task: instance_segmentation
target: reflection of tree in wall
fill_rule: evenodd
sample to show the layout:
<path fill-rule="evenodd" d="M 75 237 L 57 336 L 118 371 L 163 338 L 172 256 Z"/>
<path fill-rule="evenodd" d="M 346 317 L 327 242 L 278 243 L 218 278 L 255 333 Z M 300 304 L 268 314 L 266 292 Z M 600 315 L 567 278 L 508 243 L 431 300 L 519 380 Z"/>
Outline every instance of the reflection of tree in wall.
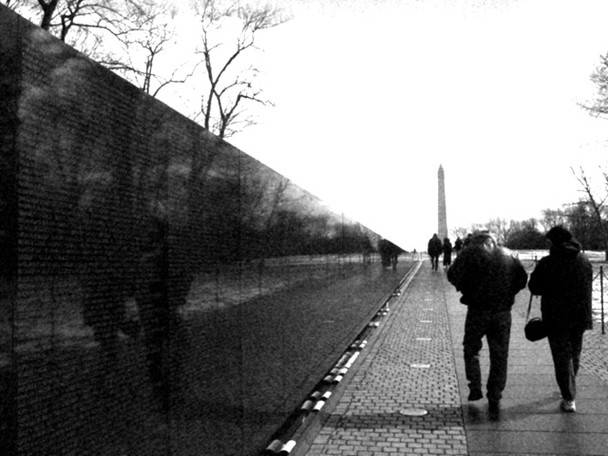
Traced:
<path fill-rule="evenodd" d="M 46 284 L 51 288 L 49 310 L 55 309 L 55 288 L 64 280 L 78 276 L 82 292 L 82 314 L 84 323 L 92 329 L 101 349 L 104 362 L 115 363 L 118 351 L 118 331 L 125 319 L 125 301 L 132 292 L 139 250 L 133 193 L 134 192 L 132 142 L 135 108 L 140 100 L 141 92 L 125 83 L 119 97 L 111 99 L 116 90 L 116 77 L 66 47 L 60 47 L 46 35 L 34 30 L 30 37 L 32 46 L 41 50 L 35 62 L 25 58 L 26 68 L 34 63 L 43 67 L 45 71 L 28 71 L 21 105 L 22 131 L 20 147 L 22 170 L 22 196 L 20 208 L 20 225 L 23 242 L 20 252 L 20 270 L 24 277 L 33 276 L 50 279 Z"/>
<path fill-rule="evenodd" d="M 108 221 L 107 233 L 116 232 L 115 248 L 122 253 L 115 258 L 117 270 L 124 266 L 120 257 L 126 258 L 132 226 L 123 216 L 131 210 L 123 206 L 130 203 L 131 181 L 129 148 L 132 122 L 125 112 L 133 109 L 139 97 L 136 90 L 124 93 L 120 107 L 113 104 L 98 105 L 93 102 L 98 96 L 87 82 L 94 77 L 101 86 L 109 82 L 91 62 L 68 51 L 58 56 L 55 47 L 47 62 L 50 66 L 47 80 L 28 81 L 20 108 L 28 135 L 23 138 L 31 167 L 27 167 L 30 185 L 41 190 L 35 198 L 26 198 L 24 204 L 30 203 L 32 226 L 44 227 L 43 249 L 37 250 L 38 264 L 51 274 L 73 272 L 78 269 L 78 256 L 71 237 L 82 230 L 93 206 L 100 204 Z M 55 46 L 44 35 L 32 34 L 33 46 Z M 91 236 L 81 233 L 90 243 Z"/>
<path fill-rule="evenodd" d="M 342 248 L 345 253 L 349 253 L 370 252 L 374 249 L 372 245 L 368 230 L 358 223 L 348 226 L 346 226 L 343 235 L 343 244 Z"/>
<path fill-rule="evenodd" d="M 93 172 L 72 169 L 57 180 L 62 186 L 66 182 L 65 175 L 76 176 L 85 173 L 89 182 L 111 179 L 111 183 L 101 184 L 113 189 L 118 185 L 127 185 L 130 178 L 134 189 L 146 187 L 146 194 L 133 192 L 131 212 L 137 224 L 141 225 L 150 217 L 171 217 L 171 233 L 175 233 L 177 225 L 190 240 L 196 243 L 193 253 L 199 263 L 233 260 L 240 255 L 238 246 L 250 225 L 239 226 L 238 213 L 247 208 L 244 194 L 231 176 L 228 183 L 210 172 L 215 168 L 215 158 L 223 149 L 232 150 L 230 146 L 204 133 L 193 139 L 190 157 L 181 157 L 175 161 L 173 143 L 177 136 L 168 131 L 175 126 L 163 118 L 151 118 L 142 138 L 149 138 L 149 148 L 140 150 L 150 155 L 150 163 L 133 163 L 133 175 L 113 176 L 114 170 L 97 169 Z M 45 29 L 65 42 L 70 35 L 71 43 L 138 83 L 147 92 L 153 94 L 174 78 L 156 81 L 156 88 L 152 87 L 154 59 L 171 37 L 172 31 L 164 20 L 173 14 L 167 2 L 135 0 L 129 2 L 67 0 L 34 2 L 27 0 L 14 0 L 10 6 L 26 16 L 30 16 Z M 276 8 L 258 7 L 208 0 L 197 2 L 202 28 L 203 45 L 201 52 L 210 86 L 204 110 L 205 126 L 222 138 L 252 122 L 243 109 L 247 101 L 266 103 L 260 96 L 261 92 L 253 87 L 256 70 L 246 65 L 242 57 L 255 49 L 256 34 L 283 22 Z M 76 133 L 70 131 L 68 135 L 59 135 L 85 149 L 103 150 L 105 145 L 93 146 L 90 137 L 102 140 L 108 136 L 96 134 L 90 114 L 85 113 Z M 186 213 L 185 222 L 176 222 L 175 206 L 170 202 L 178 200 L 166 180 L 171 181 L 175 168 L 180 167 L 187 170 L 187 194 L 181 204 Z M 78 100 L 74 97 L 61 97 L 70 89 L 65 86 L 55 104 L 68 104 L 64 111 L 53 114 L 51 118 L 58 119 L 66 112 L 78 113 Z M 147 51 L 146 69 L 141 71 L 130 59 L 129 52 L 139 45 Z M 83 194 L 92 193 L 76 177 L 73 182 L 72 207 L 76 207 Z M 225 27 L 239 23 L 233 43 L 217 43 L 217 38 Z M 126 46 L 123 53 L 104 54 L 103 36 Z M 48 154 L 50 167 L 63 168 L 62 161 L 55 161 L 54 154 Z M 208 195 L 221 202 L 222 206 L 208 204 L 209 198 L 200 195 Z M 68 167 L 77 168 L 81 165 L 69 156 Z M 64 71 L 65 81 L 69 81 L 69 71 Z M 141 117 L 141 106 L 134 111 Z M 236 201 L 242 204 L 235 210 Z M 220 47 L 230 49 L 227 54 Z M 88 154 L 83 150 L 83 161 Z M 81 58 L 78 63 L 88 62 Z"/>
<path fill-rule="evenodd" d="M 255 160 L 244 157 L 241 167 L 241 233 L 242 255 L 243 259 L 263 258 L 267 255 L 270 248 L 274 257 L 277 253 L 271 246 L 277 241 L 272 238 L 270 228 L 276 223 L 279 212 L 287 204 L 288 190 L 291 184 L 287 179 L 272 171 Z"/>

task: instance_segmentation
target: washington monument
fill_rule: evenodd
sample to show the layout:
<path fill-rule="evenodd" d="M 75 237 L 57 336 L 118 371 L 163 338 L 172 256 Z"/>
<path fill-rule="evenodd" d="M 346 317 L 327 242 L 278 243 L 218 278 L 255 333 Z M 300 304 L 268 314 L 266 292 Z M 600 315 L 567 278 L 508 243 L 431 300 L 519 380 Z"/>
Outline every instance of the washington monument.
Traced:
<path fill-rule="evenodd" d="M 444 170 L 440 164 L 438 172 L 438 228 L 437 232 L 440 239 L 443 241 L 444 238 L 448 237 L 446 207 L 445 191 Z"/>

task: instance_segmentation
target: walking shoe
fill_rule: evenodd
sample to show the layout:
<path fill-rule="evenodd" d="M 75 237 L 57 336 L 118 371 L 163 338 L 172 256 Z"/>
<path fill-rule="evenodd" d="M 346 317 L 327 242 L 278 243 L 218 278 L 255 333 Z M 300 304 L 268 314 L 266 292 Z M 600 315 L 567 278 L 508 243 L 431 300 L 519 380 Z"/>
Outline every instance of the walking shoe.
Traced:
<path fill-rule="evenodd" d="M 475 388 L 471 388 L 470 391 L 468 398 L 468 401 L 475 401 L 479 400 L 483 398 L 483 395 L 481 389 Z"/>
<path fill-rule="evenodd" d="M 488 412 L 490 420 L 495 420 L 499 419 L 500 413 L 500 401 L 498 400 L 489 400 L 488 403 Z"/>
<path fill-rule="evenodd" d="M 562 400 L 560 406 L 561 410 L 565 412 L 570 413 L 576 412 L 576 407 L 574 399 L 570 401 L 566 400 Z"/>

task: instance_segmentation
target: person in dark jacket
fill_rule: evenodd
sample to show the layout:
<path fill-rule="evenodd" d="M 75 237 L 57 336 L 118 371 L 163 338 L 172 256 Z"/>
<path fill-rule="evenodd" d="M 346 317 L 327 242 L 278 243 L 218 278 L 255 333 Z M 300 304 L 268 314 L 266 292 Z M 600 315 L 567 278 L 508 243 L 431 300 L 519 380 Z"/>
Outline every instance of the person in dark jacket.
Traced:
<path fill-rule="evenodd" d="M 429 256 L 431 260 L 433 270 L 438 270 L 439 255 L 441 255 L 443 246 L 441 241 L 437 234 L 435 233 L 428 243 L 427 250 Z"/>
<path fill-rule="evenodd" d="M 447 272 L 447 278 L 462 295 L 460 302 L 468 306 L 465 324 L 465 331 L 463 343 L 464 351 L 465 371 L 470 391 L 468 399 L 474 401 L 482 398 L 479 353 L 482 347 L 482 340 L 485 335 L 488 344 L 490 356 L 490 369 L 486 387 L 490 413 L 497 413 L 499 409 L 499 402 L 506 384 L 511 322 L 511 309 L 514 303 L 515 295 L 526 286 L 527 274 L 520 261 L 507 250 L 497 246 L 496 242 L 489 232 L 475 232 L 468 246 L 462 250 Z"/>
<path fill-rule="evenodd" d="M 541 296 L 541 306 L 542 318 L 547 330 L 549 343 L 553 360 L 556 379 L 562 396 L 561 409 L 566 412 L 575 412 L 576 378 L 580 363 L 580 358 L 584 331 L 592 328 L 592 267 L 588 259 L 581 251 L 581 245 L 564 226 L 559 225 L 550 229 L 546 235 L 551 244 L 549 255 L 540 260 L 532 273 L 528 287 L 531 293 Z"/>
<path fill-rule="evenodd" d="M 452 252 L 453 248 L 450 240 L 448 237 L 444 238 L 442 249 L 443 249 L 443 264 L 446 269 L 451 265 Z"/>

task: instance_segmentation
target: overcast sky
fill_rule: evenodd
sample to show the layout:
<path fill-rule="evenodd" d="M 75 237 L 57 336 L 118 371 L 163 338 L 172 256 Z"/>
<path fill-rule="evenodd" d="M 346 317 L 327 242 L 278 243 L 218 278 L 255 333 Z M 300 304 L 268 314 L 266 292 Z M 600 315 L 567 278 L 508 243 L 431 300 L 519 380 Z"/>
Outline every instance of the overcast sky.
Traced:
<path fill-rule="evenodd" d="M 437 230 L 437 171 L 440 163 L 445 170 L 449 229 L 484 222 L 496 217 L 519 220 L 541 216 L 542 208 L 556 209 L 579 198 L 578 185 L 569 167 L 583 165 L 591 172 L 607 163 L 608 120 L 594 119 L 577 105 L 592 100 L 596 90 L 588 78 L 608 50 L 608 2 L 601 0 L 492 1 L 440 0 L 282 0 L 292 20 L 264 34 L 259 62 L 264 90 L 276 106 L 260 112 L 257 125 L 230 139 L 232 144 L 260 160 L 326 201 L 334 210 L 341 211 L 408 249 L 425 249 L 428 238 Z"/>

